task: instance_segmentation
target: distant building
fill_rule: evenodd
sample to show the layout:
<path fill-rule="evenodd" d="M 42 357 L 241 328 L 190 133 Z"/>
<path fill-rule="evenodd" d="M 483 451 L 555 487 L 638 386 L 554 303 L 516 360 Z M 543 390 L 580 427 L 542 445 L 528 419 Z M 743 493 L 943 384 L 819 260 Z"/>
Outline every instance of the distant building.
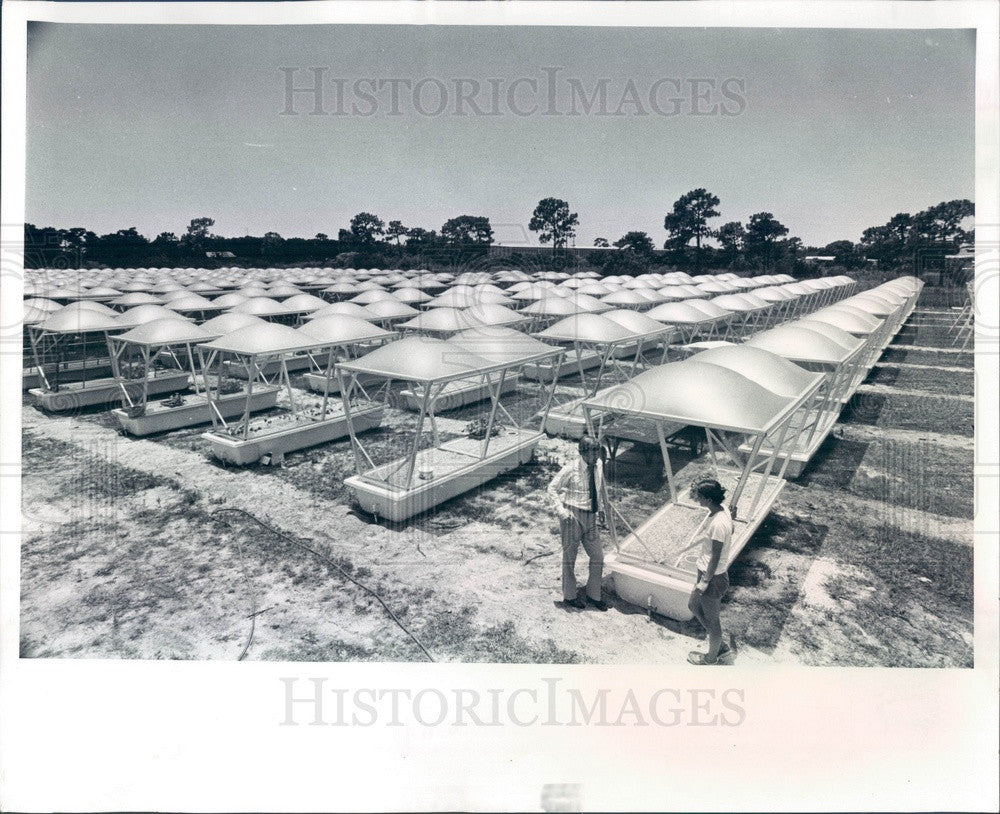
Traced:
<path fill-rule="evenodd" d="M 219 259 L 235 259 L 236 255 L 232 252 L 228 251 L 211 251 L 206 253 L 207 258 Z"/>
<path fill-rule="evenodd" d="M 803 262 L 816 264 L 827 263 L 832 263 L 836 260 L 835 256 L 808 255 L 803 258 Z"/>

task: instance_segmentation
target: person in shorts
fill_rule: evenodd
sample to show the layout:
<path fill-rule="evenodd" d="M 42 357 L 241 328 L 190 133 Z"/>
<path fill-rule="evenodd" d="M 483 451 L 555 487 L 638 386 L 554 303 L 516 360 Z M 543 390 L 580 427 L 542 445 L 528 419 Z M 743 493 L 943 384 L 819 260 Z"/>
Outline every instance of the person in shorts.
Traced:
<path fill-rule="evenodd" d="M 695 483 L 691 489 L 691 497 L 695 502 L 709 510 L 709 516 L 701 531 L 699 556 L 697 562 L 697 581 L 688 603 L 689 608 L 708 633 L 708 652 L 693 651 L 689 653 L 688 662 L 699 665 L 715 665 L 720 657 L 728 655 L 732 649 L 723 642 L 720 612 L 721 601 L 729 587 L 727 568 L 734 527 L 730 510 L 721 504 L 725 496 L 725 490 L 717 480 L 706 478 Z"/>

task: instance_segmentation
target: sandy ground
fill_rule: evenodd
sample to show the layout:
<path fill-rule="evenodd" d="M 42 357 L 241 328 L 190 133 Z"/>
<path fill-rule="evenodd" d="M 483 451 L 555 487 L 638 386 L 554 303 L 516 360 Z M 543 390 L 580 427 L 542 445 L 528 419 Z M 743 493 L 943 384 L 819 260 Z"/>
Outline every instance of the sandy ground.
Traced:
<path fill-rule="evenodd" d="M 372 597 L 325 562 L 240 516 L 212 514 L 220 509 L 239 507 L 332 558 L 342 569 L 378 593 L 437 660 L 614 663 L 678 663 L 703 642 L 698 625 L 654 617 L 617 599 L 608 580 L 609 613 L 568 611 L 555 603 L 560 598 L 557 526 L 543 488 L 573 447 L 566 440 L 544 439 L 533 462 L 420 518 L 390 529 L 353 510 L 341 480 L 354 470 L 349 444 L 338 442 L 287 456 L 284 466 L 228 470 L 208 458 L 198 429 L 142 441 L 119 436 L 104 415 L 48 416 L 26 406 L 24 428 L 21 641 L 24 656 L 237 659 L 250 639 L 247 659 L 420 660 L 424 655 Z M 970 413 L 944 425 L 936 411 L 942 394 L 914 386 L 925 365 L 931 377 L 942 374 L 927 357 L 950 342 L 946 328 L 919 319 L 919 310 L 878 369 L 907 366 L 906 386 L 866 385 L 887 398 L 876 405 L 867 394 L 849 408 L 802 478 L 789 483 L 770 515 L 733 567 L 722 619 L 739 644 L 739 663 L 967 666 L 972 663 L 972 409 L 954 392 L 948 403 Z M 634 512 L 652 511 L 666 499 L 655 450 L 638 447 L 621 452 L 612 496 Z M 891 408 L 897 395 L 920 407 L 897 420 Z M 460 432 L 468 417 L 439 419 L 442 433 Z M 973 355 L 947 352 L 947 367 L 962 366 Z M 406 422 L 389 417 L 384 434 L 390 435 Z"/>

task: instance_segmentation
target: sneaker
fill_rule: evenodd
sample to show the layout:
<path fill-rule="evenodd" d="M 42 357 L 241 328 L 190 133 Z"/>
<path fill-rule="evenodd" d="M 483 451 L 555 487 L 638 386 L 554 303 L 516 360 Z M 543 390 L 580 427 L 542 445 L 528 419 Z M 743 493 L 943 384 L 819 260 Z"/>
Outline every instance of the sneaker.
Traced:
<path fill-rule="evenodd" d="M 590 605 L 599 611 L 606 612 L 609 608 L 608 604 L 601 599 L 596 600 L 588 596 L 586 600 L 589 605 Z"/>
<path fill-rule="evenodd" d="M 691 651 L 688 655 L 688 660 L 691 664 L 698 665 L 713 665 L 717 664 L 717 660 L 709 660 L 707 654 L 699 651 Z"/>
<path fill-rule="evenodd" d="M 583 610 L 587 607 L 584 601 L 578 598 L 573 598 L 575 599 L 564 600 L 564 604 L 568 607 L 571 607 L 576 609 Z"/>

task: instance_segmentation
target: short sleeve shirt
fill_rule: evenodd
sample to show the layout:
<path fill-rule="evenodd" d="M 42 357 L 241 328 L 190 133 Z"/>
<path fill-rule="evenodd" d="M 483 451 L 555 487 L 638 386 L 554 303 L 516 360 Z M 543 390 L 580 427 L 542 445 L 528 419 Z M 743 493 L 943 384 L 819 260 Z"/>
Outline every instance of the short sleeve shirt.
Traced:
<path fill-rule="evenodd" d="M 716 572 L 720 574 L 726 570 L 733 533 L 733 522 L 730 512 L 724 505 L 721 510 L 715 513 L 709 520 L 702 531 L 700 552 L 696 566 L 698 570 L 707 571 L 712 553 L 712 540 L 723 542 L 722 548 Z"/>

